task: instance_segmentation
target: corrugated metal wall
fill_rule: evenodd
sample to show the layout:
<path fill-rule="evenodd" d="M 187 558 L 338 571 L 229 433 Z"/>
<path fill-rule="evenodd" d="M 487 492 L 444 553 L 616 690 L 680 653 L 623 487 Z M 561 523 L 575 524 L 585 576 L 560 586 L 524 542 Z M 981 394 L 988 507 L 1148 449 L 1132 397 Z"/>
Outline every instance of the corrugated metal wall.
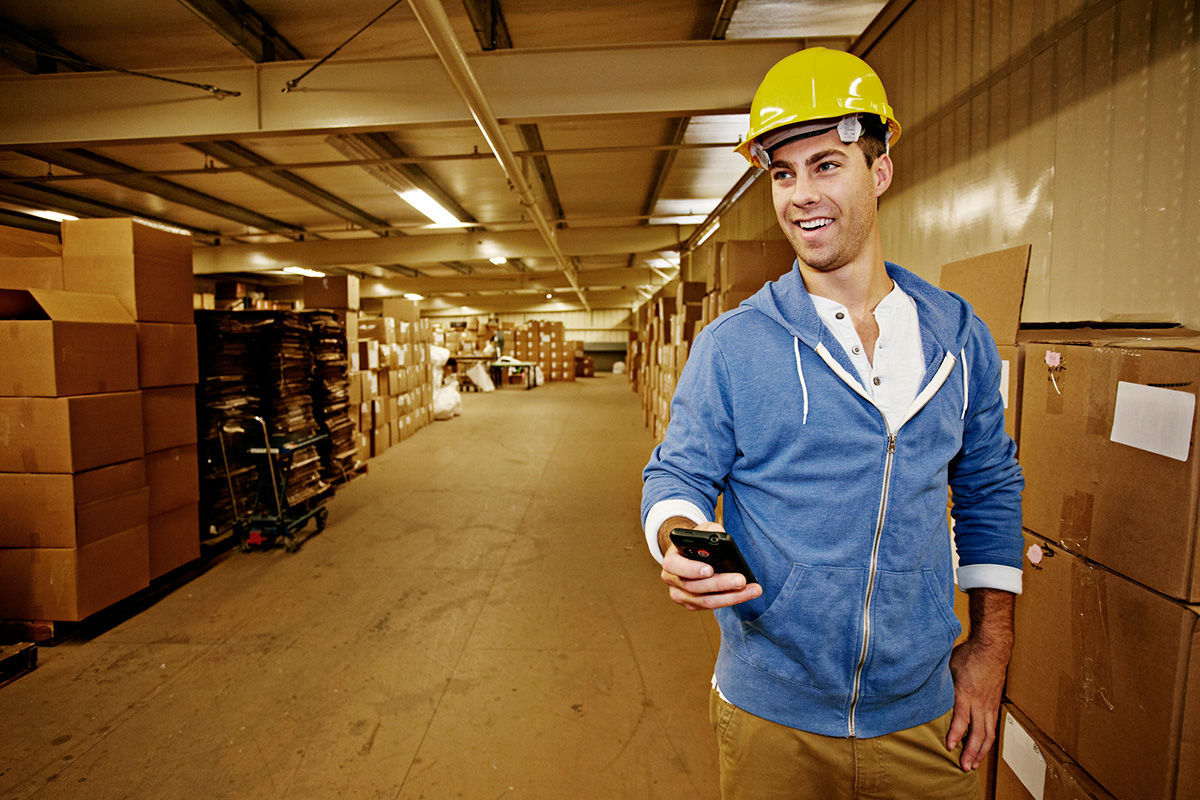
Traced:
<path fill-rule="evenodd" d="M 1200 55 L 1195 0 L 916 0 L 864 55 L 881 76 L 905 132 L 894 153 L 897 178 L 880 208 L 886 255 L 934 280 L 944 262 L 1025 243 L 1034 245 L 1023 318 L 1028 321 L 1165 317 L 1200 326 L 1200 77 L 1195 74 Z"/>
<path fill-rule="evenodd" d="M 502 321 L 523 324 L 531 320 L 560 321 L 564 323 L 566 338 L 572 341 L 616 343 L 628 342 L 628 332 L 631 328 L 631 311 L 627 309 L 596 309 L 591 312 L 584 311 L 521 313 L 500 313 L 493 316 Z M 429 317 L 434 321 L 447 325 L 452 322 L 464 322 L 469 318 L 465 316 L 442 315 Z M 479 316 L 475 318 L 485 322 L 488 316 Z"/>
<path fill-rule="evenodd" d="M 1200 327 L 1200 62 L 1200 32 L 1196 0 L 915 0 L 863 55 L 881 75 L 904 131 L 895 151 L 896 179 L 880 205 L 885 256 L 936 282 L 943 263 L 1025 243 L 1034 245 L 1023 317 L 1026 322 L 1102 319 L 1170 319 Z M 779 238 L 766 180 L 757 180 L 722 218 L 715 240 Z"/>

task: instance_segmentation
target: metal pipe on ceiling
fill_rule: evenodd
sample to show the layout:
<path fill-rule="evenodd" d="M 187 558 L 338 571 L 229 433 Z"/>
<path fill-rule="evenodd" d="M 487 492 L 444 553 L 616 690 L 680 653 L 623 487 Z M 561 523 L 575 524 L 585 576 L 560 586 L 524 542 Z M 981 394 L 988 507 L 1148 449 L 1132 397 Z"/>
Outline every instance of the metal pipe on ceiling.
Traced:
<path fill-rule="evenodd" d="M 506 141 L 498 121 L 467 60 L 466 55 L 456 37 L 440 0 L 410 0 L 409 4 L 430 41 L 456 89 L 470 110 L 472 115 L 518 196 L 522 205 L 527 208 L 534 224 L 564 275 L 586 309 L 592 311 L 575 274 L 575 270 L 557 243 L 556 235 L 523 173 L 520 165 Z"/>

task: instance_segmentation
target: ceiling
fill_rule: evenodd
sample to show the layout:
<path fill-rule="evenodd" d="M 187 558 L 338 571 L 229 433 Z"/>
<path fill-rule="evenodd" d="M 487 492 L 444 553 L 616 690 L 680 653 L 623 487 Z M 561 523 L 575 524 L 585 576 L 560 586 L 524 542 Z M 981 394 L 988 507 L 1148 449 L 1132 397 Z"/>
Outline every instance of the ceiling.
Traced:
<path fill-rule="evenodd" d="M 746 129 L 749 101 L 765 69 L 788 53 L 813 43 L 846 48 L 885 5 L 877 0 L 406 0 L 175 0 L 41 0 L 35 3 L 0 0 L 0 224 L 45 229 L 56 227 L 30 212 L 55 212 L 80 217 L 135 216 L 193 232 L 197 276 L 264 283 L 283 297 L 300 278 L 280 272 L 289 267 L 362 276 L 365 298 L 419 292 L 426 310 L 535 311 L 635 306 L 675 274 L 680 244 L 703 234 L 706 219 L 749 173 L 731 149 Z M 397 195 L 418 188 L 455 218 L 440 227 Z"/>

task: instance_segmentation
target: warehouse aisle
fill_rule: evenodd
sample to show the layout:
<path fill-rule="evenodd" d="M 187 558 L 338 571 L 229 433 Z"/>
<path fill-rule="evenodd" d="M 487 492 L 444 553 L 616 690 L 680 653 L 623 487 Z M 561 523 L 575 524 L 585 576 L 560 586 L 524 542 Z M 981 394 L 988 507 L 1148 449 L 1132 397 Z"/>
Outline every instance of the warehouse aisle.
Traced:
<path fill-rule="evenodd" d="M 94 638 L 42 649 L 37 671 L 0 690 L 0 797 L 9 798 L 496 798 L 717 798 L 715 745 L 707 720 L 707 691 L 718 636 L 710 615 L 687 613 L 668 602 L 638 528 L 639 473 L 652 445 L 635 395 L 621 375 L 593 379 L 465 397 L 463 417 L 434 424 L 371 463 L 369 475 L 347 486 L 331 504 L 330 526 L 296 552 L 232 553 L 149 608 Z"/>

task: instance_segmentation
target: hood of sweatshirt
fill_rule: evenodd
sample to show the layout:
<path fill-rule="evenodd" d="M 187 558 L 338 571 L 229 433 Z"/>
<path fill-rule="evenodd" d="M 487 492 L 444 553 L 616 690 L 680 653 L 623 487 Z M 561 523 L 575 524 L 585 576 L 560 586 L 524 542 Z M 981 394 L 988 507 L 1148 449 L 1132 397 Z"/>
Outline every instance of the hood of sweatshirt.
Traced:
<path fill-rule="evenodd" d="M 917 305 L 925 361 L 929 378 L 948 352 L 957 358 L 966 346 L 974 311 L 968 302 L 959 296 L 936 287 L 896 264 L 885 262 L 888 275 Z M 823 324 L 807 291 L 796 261 L 791 271 L 775 281 L 769 282 L 741 304 L 753 308 L 779 324 L 800 342 L 814 350 L 823 343 L 833 357 L 851 374 L 855 374 L 854 367 L 830 330 Z"/>

